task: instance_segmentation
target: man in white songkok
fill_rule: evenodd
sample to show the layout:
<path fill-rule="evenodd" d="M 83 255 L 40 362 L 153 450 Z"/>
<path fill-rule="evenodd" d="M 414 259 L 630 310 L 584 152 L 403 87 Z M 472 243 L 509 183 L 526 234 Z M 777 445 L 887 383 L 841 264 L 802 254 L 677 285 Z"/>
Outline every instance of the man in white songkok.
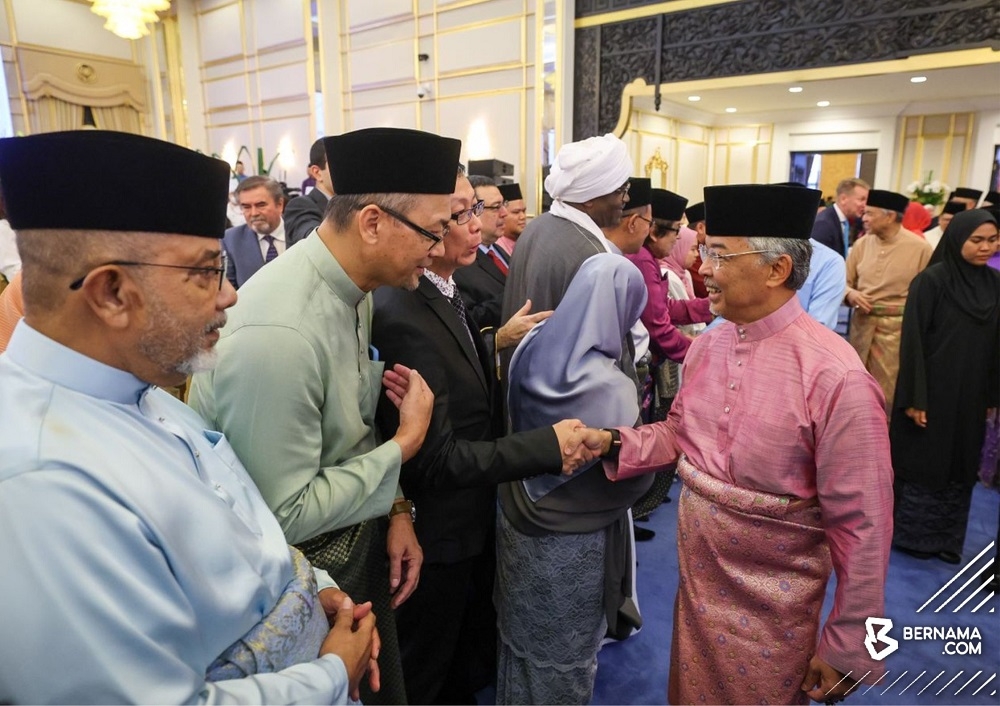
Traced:
<path fill-rule="evenodd" d="M 607 480 L 599 465 L 578 472 L 567 482 L 541 490 L 521 480 L 499 486 L 497 573 L 495 588 L 499 637 L 497 703 L 588 703 L 592 695 L 598 651 L 605 634 L 622 638 L 642 623 L 632 597 L 629 507 L 648 489 L 651 477 L 624 488 Z M 610 314 L 592 311 L 593 300 L 567 292 L 585 261 L 597 254 L 620 253 L 600 229 L 617 227 L 626 206 L 632 165 L 625 144 L 611 134 L 563 146 L 544 185 L 554 200 L 551 210 L 532 221 L 521 236 L 511 261 L 501 319 L 506 322 L 529 297 L 534 310 L 556 309 L 581 320 L 604 319 Z M 619 370 L 603 369 L 608 379 L 591 381 L 596 387 L 635 378 L 633 338 L 627 333 L 614 348 Z M 553 405 L 560 399 L 576 399 L 557 368 L 548 379 L 539 380 L 540 387 L 553 391 L 553 400 L 539 400 L 538 408 Z M 638 403 L 632 396 L 633 411 L 621 410 L 616 417 L 626 427 L 637 423 Z M 528 423 L 519 408 L 509 410 L 514 430 Z M 581 405 L 580 414 L 601 413 L 600 405 Z M 609 420 L 581 417 L 590 426 L 608 426 Z M 523 389 L 522 375 L 510 392 L 511 400 Z M 614 321 L 628 331 L 639 314 L 630 321 Z M 503 361 L 505 386 L 512 384 L 506 376 L 509 357 Z M 562 360 L 571 360 L 568 341 Z M 576 292 L 589 290 L 577 284 Z M 621 258 L 623 267 L 633 267 Z"/>

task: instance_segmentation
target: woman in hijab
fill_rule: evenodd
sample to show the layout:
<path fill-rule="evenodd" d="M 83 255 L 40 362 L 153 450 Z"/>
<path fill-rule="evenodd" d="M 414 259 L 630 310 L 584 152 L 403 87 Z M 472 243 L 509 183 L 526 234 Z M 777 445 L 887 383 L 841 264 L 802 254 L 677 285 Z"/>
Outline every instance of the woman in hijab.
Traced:
<path fill-rule="evenodd" d="M 986 265 L 998 246 L 997 219 L 981 208 L 958 213 L 951 222 L 926 269 L 911 284 L 904 314 L 900 358 L 890 436 L 896 480 L 894 548 L 921 559 L 937 558 L 948 563 L 960 564 L 974 483 L 976 479 L 988 410 L 997 408 L 1000 386 L 1000 273 Z"/>
<path fill-rule="evenodd" d="M 696 298 L 689 269 L 698 257 L 698 251 L 697 232 L 685 226 L 681 228 L 677 239 L 669 253 L 666 257 L 660 259 L 662 277 L 668 284 L 668 297 L 677 301 L 692 300 Z M 705 323 L 693 323 L 679 326 L 680 330 L 687 335 L 695 335 L 705 328 Z"/>
<path fill-rule="evenodd" d="M 496 700 L 498 704 L 554 703 L 585 704 L 591 700 L 597 664 L 596 654 L 607 631 L 622 638 L 641 623 L 631 593 L 628 507 L 650 486 L 651 478 L 623 491 L 606 478 L 600 461 L 569 476 L 538 477 L 499 486 L 500 511 L 497 515 L 497 569 L 494 595 L 498 616 L 499 645 Z M 600 253 L 583 262 L 554 314 L 524 337 L 512 357 L 509 375 L 508 407 L 516 430 L 532 428 L 541 420 L 558 417 L 569 409 L 589 427 L 633 426 L 638 422 L 639 410 L 635 384 L 621 369 L 622 354 L 628 355 L 623 342 L 645 305 L 646 291 L 639 273 L 624 257 Z"/>

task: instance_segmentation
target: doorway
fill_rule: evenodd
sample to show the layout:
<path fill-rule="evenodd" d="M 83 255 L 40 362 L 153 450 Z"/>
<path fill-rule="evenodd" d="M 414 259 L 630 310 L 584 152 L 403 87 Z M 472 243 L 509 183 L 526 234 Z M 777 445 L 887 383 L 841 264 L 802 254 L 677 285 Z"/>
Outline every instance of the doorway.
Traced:
<path fill-rule="evenodd" d="M 837 184 L 845 178 L 860 178 L 870 184 L 874 183 L 878 150 L 859 151 L 791 152 L 789 180 L 820 190 L 825 202 L 829 203 L 835 200 Z"/>

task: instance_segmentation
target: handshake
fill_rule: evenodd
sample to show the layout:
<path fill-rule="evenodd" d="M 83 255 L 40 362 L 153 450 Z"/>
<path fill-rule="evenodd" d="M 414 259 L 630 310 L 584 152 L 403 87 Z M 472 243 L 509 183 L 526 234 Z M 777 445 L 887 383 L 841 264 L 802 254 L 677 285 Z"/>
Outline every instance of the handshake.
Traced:
<path fill-rule="evenodd" d="M 601 429 L 589 428 L 579 420 L 573 419 L 567 419 L 552 425 L 559 443 L 562 456 L 562 474 L 570 475 L 583 466 L 607 453 L 611 444 L 611 434 Z"/>

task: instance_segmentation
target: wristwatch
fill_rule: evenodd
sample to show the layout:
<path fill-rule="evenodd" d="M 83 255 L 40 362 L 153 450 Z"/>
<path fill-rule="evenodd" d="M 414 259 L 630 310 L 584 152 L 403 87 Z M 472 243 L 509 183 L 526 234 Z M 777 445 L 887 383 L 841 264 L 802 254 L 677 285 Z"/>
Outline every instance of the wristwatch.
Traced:
<path fill-rule="evenodd" d="M 398 499 L 393 504 L 389 512 L 388 516 L 391 520 L 393 516 L 404 513 L 408 513 L 412 522 L 416 522 L 416 514 L 415 505 L 412 501 L 405 499 Z"/>
<path fill-rule="evenodd" d="M 618 429 L 612 428 L 603 428 L 602 431 L 608 432 L 611 436 L 611 441 L 609 449 L 607 453 L 601 455 L 601 458 L 611 460 L 617 459 L 619 454 L 622 442 L 620 432 Z"/>

